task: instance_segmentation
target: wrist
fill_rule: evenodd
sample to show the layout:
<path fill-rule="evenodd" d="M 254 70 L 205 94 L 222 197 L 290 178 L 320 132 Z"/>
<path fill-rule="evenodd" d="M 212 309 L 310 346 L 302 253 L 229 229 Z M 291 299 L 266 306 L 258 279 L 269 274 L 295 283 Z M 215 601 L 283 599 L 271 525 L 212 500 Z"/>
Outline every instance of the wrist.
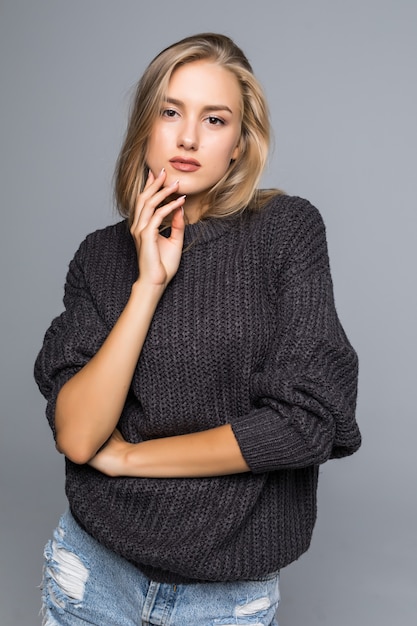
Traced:
<path fill-rule="evenodd" d="M 143 463 L 141 463 L 141 450 L 143 442 L 139 443 L 134 443 L 136 444 L 127 443 L 126 447 L 123 452 L 123 457 L 121 461 L 124 476 L 145 477 L 146 475 L 144 472 Z"/>
<path fill-rule="evenodd" d="M 143 278 L 139 276 L 137 280 L 133 283 L 131 291 L 132 296 L 139 296 L 142 298 L 160 298 L 165 290 L 166 286 L 165 284 L 157 284 L 148 282 Z"/>
<path fill-rule="evenodd" d="M 122 446 L 118 449 L 117 459 L 115 463 L 116 476 L 127 476 L 131 475 L 129 470 L 130 464 L 129 460 L 130 454 L 132 448 L 135 444 L 124 442 Z"/>
<path fill-rule="evenodd" d="M 165 288 L 163 285 L 156 285 L 147 283 L 139 278 L 132 286 L 131 290 L 130 301 L 138 305 L 141 309 L 146 308 L 151 309 L 152 314 L 164 292 Z"/>
<path fill-rule="evenodd" d="M 124 441 L 123 443 L 119 443 L 116 448 L 106 462 L 106 466 L 103 472 L 112 477 L 131 476 L 130 461 L 129 461 L 131 449 L 136 445 Z"/>

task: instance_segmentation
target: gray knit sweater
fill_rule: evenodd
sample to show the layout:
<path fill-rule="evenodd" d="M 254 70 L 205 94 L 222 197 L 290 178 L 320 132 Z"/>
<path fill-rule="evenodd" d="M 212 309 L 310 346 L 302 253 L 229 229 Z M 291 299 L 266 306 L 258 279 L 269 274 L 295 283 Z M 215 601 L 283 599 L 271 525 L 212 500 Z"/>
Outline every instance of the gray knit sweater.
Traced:
<path fill-rule="evenodd" d="M 186 227 L 184 251 L 178 272 L 166 290 L 155 312 L 119 423 L 122 434 L 131 442 L 193 432 L 230 423 L 251 473 L 199 479 L 110 478 L 87 466 L 66 461 L 66 491 L 73 515 L 89 534 L 142 569 L 149 577 L 162 582 L 249 580 L 276 571 L 299 557 L 308 548 L 315 521 L 318 465 L 333 457 L 351 455 L 360 446 L 360 434 L 354 418 L 358 360 L 338 320 L 334 304 L 324 227 L 318 211 L 301 198 L 278 195 L 265 209 L 225 219 L 209 219 Z M 125 305 L 138 272 L 135 248 L 125 221 L 88 235 L 70 264 L 65 290 L 65 312 L 51 323 L 35 366 L 35 379 L 48 402 L 46 415 L 54 431 L 54 403 L 61 386 L 97 352 Z"/>

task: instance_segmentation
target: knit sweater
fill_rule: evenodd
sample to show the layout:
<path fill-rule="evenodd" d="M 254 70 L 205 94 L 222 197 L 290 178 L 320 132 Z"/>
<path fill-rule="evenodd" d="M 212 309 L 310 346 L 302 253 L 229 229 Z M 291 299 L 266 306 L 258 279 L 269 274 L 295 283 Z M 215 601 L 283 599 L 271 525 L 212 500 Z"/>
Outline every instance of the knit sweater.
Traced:
<path fill-rule="evenodd" d="M 335 309 L 323 222 L 317 209 L 301 198 L 278 195 L 263 210 L 246 211 L 232 218 L 211 218 L 185 227 L 184 249 L 179 269 L 160 300 L 145 341 L 118 426 L 126 440 L 133 442 L 194 432 L 230 424 L 251 472 L 210 478 L 167 479 L 108 477 L 87 465 L 77 465 L 66 459 L 66 492 L 73 515 L 83 528 L 99 541 L 134 564 L 149 577 L 160 582 L 232 581 L 260 578 L 296 560 L 309 546 L 316 517 L 316 494 L 319 465 L 330 458 L 350 455 L 361 445 L 355 417 L 357 358 L 340 324 Z M 47 401 L 47 417 L 54 432 L 55 401 L 60 388 L 97 352 L 126 304 L 138 272 L 136 250 L 125 221 L 90 234 L 81 245 L 69 267 L 64 298 L 65 311 L 51 323 L 35 365 L 35 378 Z"/>

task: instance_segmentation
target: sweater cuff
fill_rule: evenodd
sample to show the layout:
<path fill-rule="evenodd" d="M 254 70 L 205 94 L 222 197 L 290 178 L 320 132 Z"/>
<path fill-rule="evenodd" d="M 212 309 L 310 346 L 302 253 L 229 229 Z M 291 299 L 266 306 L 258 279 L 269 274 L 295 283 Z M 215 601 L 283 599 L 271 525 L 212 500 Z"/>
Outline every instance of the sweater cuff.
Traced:
<path fill-rule="evenodd" d="M 329 452 L 324 444 L 323 449 L 313 449 L 309 447 L 290 419 L 281 416 L 275 411 L 268 407 L 263 407 L 231 421 L 231 426 L 240 447 L 243 456 L 250 469 L 254 473 L 259 473 L 285 469 L 295 469 L 321 463 L 329 459 Z"/>

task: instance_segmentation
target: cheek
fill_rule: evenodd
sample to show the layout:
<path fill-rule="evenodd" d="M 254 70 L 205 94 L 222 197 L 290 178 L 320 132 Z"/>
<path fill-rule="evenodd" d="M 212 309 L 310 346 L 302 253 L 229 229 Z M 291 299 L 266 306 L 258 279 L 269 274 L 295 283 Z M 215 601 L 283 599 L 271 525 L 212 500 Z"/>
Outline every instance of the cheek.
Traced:
<path fill-rule="evenodd" d="M 218 169 L 228 170 L 229 166 L 232 159 L 236 158 L 236 144 L 234 142 L 222 147 L 219 151 L 217 155 L 217 165 Z"/>
<path fill-rule="evenodd" d="M 152 170 L 154 175 L 158 175 L 155 170 L 158 168 L 158 174 L 161 168 L 157 166 L 161 160 L 162 154 L 161 147 L 162 143 L 158 133 L 153 133 L 149 140 L 147 148 L 146 157 L 146 161 L 148 166 Z"/>
<path fill-rule="evenodd" d="M 158 158 L 158 155 L 162 153 L 169 142 L 169 129 L 156 127 L 152 132 L 149 138 L 147 151 L 147 155 L 151 158 Z"/>
<path fill-rule="evenodd" d="M 228 137 L 228 140 L 224 144 L 221 151 L 222 157 L 225 163 L 229 164 L 232 159 L 236 159 L 237 155 L 238 149 L 237 147 L 239 143 L 240 137 L 237 133 L 233 133 L 233 135 Z"/>

